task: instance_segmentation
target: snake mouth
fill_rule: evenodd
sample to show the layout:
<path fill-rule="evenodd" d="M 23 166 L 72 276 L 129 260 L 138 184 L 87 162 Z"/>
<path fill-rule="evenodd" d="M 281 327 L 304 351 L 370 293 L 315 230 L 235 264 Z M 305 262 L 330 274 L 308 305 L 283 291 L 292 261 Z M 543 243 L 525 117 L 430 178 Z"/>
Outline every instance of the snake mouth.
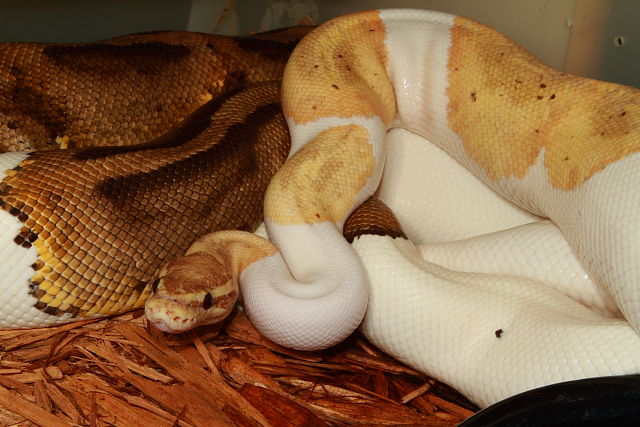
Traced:
<path fill-rule="evenodd" d="M 194 328 L 198 325 L 201 315 L 198 311 L 194 313 L 192 308 L 184 305 L 177 301 L 171 301 L 170 305 L 167 300 L 163 298 L 155 298 L 151 297 L 145 306 L 145 315 L 150 324 L 157 329 L 163 332 L 174 334 L 182 333 Z"/>
<path fill-rule="evenodd" d="M 150 324 L 155 328 L 166 333 L 177 334 L 186 332 L 198 326 L 194 319 L 182 318 L 179 316 L 172 316 L 171 313 L 152 314 L 148 311 L 145 311 L 146 316 Z"/>
<path fill-rule="evenodd" d="M 183 332 L 183 331 L 173 329 L 173 328 L 168 325 L 165 321 L 161 320 L 158 320 L 154 321 L 150 321 L 150 324 L 156 329 L 160 331 L 165 333 L 176 334 Z"/>

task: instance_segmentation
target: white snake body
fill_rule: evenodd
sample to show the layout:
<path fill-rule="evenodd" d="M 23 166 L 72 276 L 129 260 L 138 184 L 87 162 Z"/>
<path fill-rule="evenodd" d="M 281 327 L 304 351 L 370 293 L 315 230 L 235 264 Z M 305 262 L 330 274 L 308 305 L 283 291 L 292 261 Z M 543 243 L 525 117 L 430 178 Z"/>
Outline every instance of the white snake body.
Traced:
<path fill-rule="evenodd" d="M 550 286 L 595 310 L 609 316 L 620 317 L 620 312 L 608 292 L 591 280 L 556 226 L 519 208 L 498 195 L 440 149 L 428 141 L 403 129 L 392 129 L 387 138 L 389 148 L 385 169 L 385 177 L 377 196 L 393 209 L 409 239 L 416 244 L 425 260 L 459 272 L 491 273 L 524 277 Z M 421 182 L 418 190 L 413 182 Z"/>
<path fill-rule="evenodd" d="M 282 103 L 293 143 L 289 159 L 272 180 L 266 194 L 264 220 L 272 247 L 262 240 L 259 257 L 246 250 L 254 240 L 239 233 L 216 234 L 210 246 L 204 239 L 196 243 L 196 252 L 212 251 L 217 261 L 238 242 L 240 261 L 227 262 L 239 279 L 246 312 L 264 335 L 283 345 L 303 349 L 325 348 L 347 337 L 363 320 L 362 331 L 377 345 L 394 356 L 450 384 L 483 406 L 518 392 L 549 383 L 592 376 L 640 372 L 640 239 L 640 203 L 634 193 L 640 186 L 640 95 L 635 89 L 567 75 L 548 68 L 499 33 L 465 18 L 419 10 L 386 10 L 357 13 L 332 20 L 307 35 L 292 54 L 284 73 Z M 426 261 L 410 240 L 364 234 L 350 247 L 342 238 L 342 227 L 353 210 L 376 191 L 382 178 L 381 196 L 393 209 L 415 243 L 466 238 L 536 221 L 540 217 L 552 219 L 593 281 L 605 287 L 628 322 L 603 316 L 547 286 L 526 279 L 487 273 L 455 272 Z M 423 164 L 417 154 L 390 167 L 397 143 L 390 144 L 389 162 L 385 168 L 387 130 L 400 127 L 430 141 L 517 208 L 505 208 L 504 202 L 488 201 L 487 206 L 499 205 L 478 228 L 470 221 L 452 233 L 420 232 L 425 204 L 411 202 L 424 196 L 418 173 Z M 396 180 L 409 169 L 417 172 L 410 184 L 394 189 Z M 156 309 L 148 303 L 147 314 L 157 325 L 163 324 Z"/>
<path fill-rule="evenodd" d="M 383 184 L 377 196 L 393 209 L 409 238 L 417 244 L 447 242 L 461 240 L 541 220 L 541 218 L 516 206 L 499 195 L 442 150 L 429 141 L 404 129 L 396 128 L 389 131 L 387 138 L 389 149 L 387 155 Z M 422 197 L 412 197 L 417 181 Z M 469 215 L 470 210 L 479 214 Z"/>
<path fill-rule="evenodd" d="M 639 91 L 566 75 L 547 68 L 495 32 L 470 21 L 438 13 L 410 10 L 387 10 L 338 18 L 305 38 L 291 58 L 285 73 L 284 104 L 295 146 L 333 125 L 362 121 L 373 147 L 383 144 L 383 133 L 367 124 L 373 122 L 410 130 L 437 145 L 501 196 L 534 215 L 510 212 L 507 219 L 494 221 L 497 228 L 532 222 L 538 216 L 553 220 L 594 282 L 605 286 L 628 321 L 605 317 L 548 287 L 511 276 L 459 273 L 425 262 L 411 242 L 388 237 L 362 236 L 353 244 L 367 268 L 371 297 L 362 329 L 373 342 L 396 357 L 451 384 L 482 406 L 524 390 L 555 382 L 592 376 L 640 372 L 640 341 L 635 331 L 640 330 L 638 219 L 640 204 L 633 195 L 640 182 L 638 170 L 640 140 Z M 392 206 L 404 227 L 406 218 L 421 216 L 410 200 L 424 198 L 419 179 L 401 187 L 385 187 L 401 171 L 386 169 L 380 194 L 396 192 L 408 195 Z M 384 82 L 376 80 L 380 69 L 359 56 L 364 49 L 357 42 L 362 33 L 378 35 L 383 30 L 382 47 L 372 49 L 388 78 L 393 91 L 392 113 L 383 106 L 390 106 Z M 310 70 L 319 64 L 331 75 L 316 85 L 325 89 L 321 94 L 289 82 L 298 66 L 312 78 L 323 79 Z M 370 184 L 364 184 L 353 199 L 357 202 L 369 195 Z M 306 103 L 287 102 L 298 90 Z M 315 57 L 311 45 L 319 44 L 327 49 Z M 280 239 L 279 248 L 286 251 L 288 241 Z M 313 112 L 325 105 L 332 106 L 314 116 Z M 272 240 L 278 229 L 267 227 Z M 414 156 L 413 166 L 422 161 Z"/>
<path fill-rule="evenodd" d="M 2 281 L 13 286 L 5 286 L 0 296 L 0 317 L 3 327 L 35 327 L 62 322 L 66 320 L 51 316 L 34 307 L 34 300 L 26 286 L 18 286 L 17 284 L 28 283 L 33 273 L 31 266 L 38 258 L 36 247 L 26 248 L 16 247 L 13 241 L 23 225 L 7 212 L 0 210 L 0 260 L 2 260 Z M 28 156 L 24 153 L 14 152 L 0 155 L 0 179 L 4 178 L 7 170 L 12 169 Z"/>
<path fill-rule="evenodd" d="M 480 181 L 470 182 L 467 169 L 441 158 L 442 152 L 428 148 L 429 159 L 415 154 L 418 143 L 428 147 L 429 141 L 401 129 L 390 133 L 390 149 L 379 196 L 393 209 L 411 241 L 385 236 L 363 235 L 352 244 L 367 267 L 371 296 L 361 331 L 379 347 L 408 364 L 449 384 L 483 407 L 524 391 L 549 384 L 588 377 L 637 373 L 640 369 L 640 341 L 628 323 L 618 318 L 620 314 L 609 295 L 592 283 L 554 226 L 546 221 L 531 221 L 534 217 L 522 215 L 510 205 L 488 193 Z M 440 217 L 436 222 L 446 228 L 434 230 L 430 208 L 435 198 L 438 211 L 452 206 L 474 214 L 474 218 L 459 219 L 457 215 Z M 470 187 L 469 198 L 458 197 L 448 192 L 448 186 L 456 187 L 461 183 Z M 430 184 L 421 187 L 411 186 L 407 179 L 413 175 Z M 432 174 L 429 166 L 433 156 L 449 166 L 439 165 Z M 473 220 L 484 234 L 474 236 Z M 524 225 L 514 226 L 514 221 L 523 221 Z M 390 187 L 404 189 L 393 192 Z"/>
<path fill-rule="evenodd" d="M 521 226 L 464 240 L 420 245 L 419 249 L 424 259 L 452 270 L 471 272 L 511 275 L 527 278 L 550 286 L 580 302 L 586 306 L 603 314 L 613 317 L 621 317 L 620 312 L 608 293 L 593 282 L 575 257 L 558 228 L 548 221 L 540 221 Z"/>
<path fill-rule="evenodd" d="M 455 272 L 424 261 L 414 246 L 407 240 L 392 241 L 389 237 L 365 236 L 353 243 L 368 269 L 372 295 L 362 329 L 369 339 L 387 352 L 414 367 L 448 383 L 483 408 L 510 396 L 544 385 L 581 378 L 636 373 L 640 370 L 640 344 L 634 331 L 623 320 L 607 318 L 554 290 L 534 282 L 507 276 Z"/>

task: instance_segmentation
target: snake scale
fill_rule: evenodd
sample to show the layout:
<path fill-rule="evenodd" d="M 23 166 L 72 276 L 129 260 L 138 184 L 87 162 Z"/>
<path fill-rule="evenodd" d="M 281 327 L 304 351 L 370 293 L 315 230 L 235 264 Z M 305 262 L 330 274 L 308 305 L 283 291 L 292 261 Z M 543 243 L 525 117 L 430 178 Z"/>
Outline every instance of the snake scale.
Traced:
<path fill-rule="evenodd" d="M 96 314 L 112 314 L 143 305 L 158 269 L 168 260 L 182 254 L 198 236 L 219 229 L 255 229 L 261 221 L 262 199 L 268 181 L 285 159 L 289 148 L 288 132 L 279 104 L 279 83 L 288 54 L 304 29 L 234 39 L 217 36 L 173 32 L 122 37 L 95 44 L 71 45 L 2 44 L 0 64 L 6 72 L 2 81 L 2 145 L 8 149 L 43 149 L 27 155 L 19 152 L 4 154 L 3 161 L 21 162 L 8 171 L 0 186 L 4 223 L 15 217 L 20 222 L 2 230 L 2 259 L 14 260 L 20 256 L 27 268 L 15 269 L 11 260 L 2 272 L 3 298 L 2 327 L 29 327 L 57 323 Z M 68 150 L 45 150 L 63 140 Z M 96 141 L 104 147 L 85 147 Z"/>
<path fill-rule="evenodd" d="M 640 372 L 640 244 L 638 239 L 640 204 L 634 194 L 640 183 L 640 93 L 634 88 L 573 76 L 551 69 L 495 30 L 464 18 L 429 11 L 394 9 L 362 12 L 331 20 L 304 36 L 289 58 L 289 52 L 302 33 L 275 32 L 242 39 L 175 33 L 145 34 L 85 45 L 3 45 L 0 137 L 7 149 L 71 147 L 63 152 L 8 153 L 2 156 L 0 254 L 19 270 L 1 270 L 4 327 L 27 327 L 73 320 L 82 315 L 107 314 L 138 306 L 154 290 L 147 304 L 147 318 L 160 329 L 175 332 L 222 318 L 234 305 L 239 286 L 247 314 L 265 336 L 286 346 L 304 349 L 324 348 L 342 340 L 359 326 L 376 345 L 403 361 L 450 384 L 483 406 L 524 390 L 569 379 Z M 557 246 L 537 242 L 538 232 L 516 234 L 568 262 L 594 283 L 602 287 L 600 314 L 551 287 L 532 282 L 537 276 L 508 271 L 457 271 L 433 263 L 439 249 L 429 245 L 429 183 L 446 190 L 468 179 L 483 181 L 481 189 L 470 189 L 465 213 L 492 212 L 482 227 L 443 233 L 443 239 L 457 240 L 512 227 L 542 229 L 539 218 L 550 218 Z M 357 207 L 375 193 L 392 208 L 399 222 L 377 201 L 370 204 L 349 245 L 343 236 L 344 224 Z M 423 151 L 431 143 L 457 164 L 441 168 L 428 162 L 441 154 Z M 248 232 L 263 218 L 269 241 Z M 25 63 L 50 65 L 40 80 Z M 88 141 L 131 146 L 81 149 Z M 526 242 L 523 258 L 538 259 Z M 278 114 L 277 101 L 281 99 L 286 123 Z M 62 81 L 47 78 L 60 72 Z"/>

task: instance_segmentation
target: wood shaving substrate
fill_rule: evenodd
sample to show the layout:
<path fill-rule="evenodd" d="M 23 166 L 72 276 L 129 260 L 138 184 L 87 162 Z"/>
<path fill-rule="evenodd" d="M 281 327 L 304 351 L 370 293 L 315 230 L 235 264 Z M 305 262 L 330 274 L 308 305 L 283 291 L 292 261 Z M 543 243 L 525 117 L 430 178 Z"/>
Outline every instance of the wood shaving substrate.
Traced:
<path fill-rule="evenodd" d="M 242 312 L 238 311 L 221 326 L 200 328 L 187 334 L 172 336 L 163 334 L 148 327 L 141 310 L 112 318 L 36 330 L 0 331 L 0 425 L 83 426 L 215 426 L 219 425 L 264 426 L 416 425 L 454 426 L 478 410 L 453 390 L 386 356 L 357 334 L 338 347 L 320 352 L 302 352 L 285 349 L 261 337 Z"/>

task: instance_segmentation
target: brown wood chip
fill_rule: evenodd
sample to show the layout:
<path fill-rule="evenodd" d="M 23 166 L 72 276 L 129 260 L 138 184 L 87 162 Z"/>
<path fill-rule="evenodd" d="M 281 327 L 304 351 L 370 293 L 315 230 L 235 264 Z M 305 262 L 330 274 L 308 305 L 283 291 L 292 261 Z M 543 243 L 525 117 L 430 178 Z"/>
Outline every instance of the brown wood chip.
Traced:
<path fill-rule="evenodd" d="M 136 312 L 109 319 L 28 331 L 0 331 L 0 425 L 35 425 L 58 426 L 78 425 L 177 426 L 223 425 L 262 426 L 270 425 L 333 426 L 357 424 L 372 425 L 433 425 L 454 426 L 472 414 L 475 408 L 449 388 L 386 356 L 357 334 L 338 347 L 320 352 L 303 352 L 285 349 L 265 339 L 255 330 L 242 311 L 238 311 L 223 327 L 206 327 L 180 336 L 169 336 L 147 328 L 144 318 Z"/>

